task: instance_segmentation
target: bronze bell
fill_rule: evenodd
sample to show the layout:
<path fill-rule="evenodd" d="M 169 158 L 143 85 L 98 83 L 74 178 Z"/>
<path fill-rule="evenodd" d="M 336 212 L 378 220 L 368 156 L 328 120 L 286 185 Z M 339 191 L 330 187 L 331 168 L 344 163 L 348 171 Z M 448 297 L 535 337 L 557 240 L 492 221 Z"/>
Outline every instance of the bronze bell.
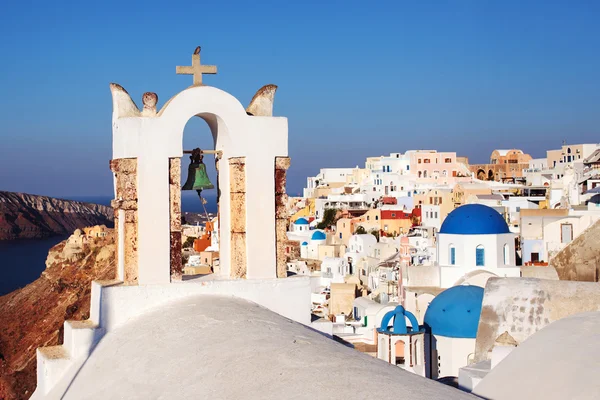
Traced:
<path fill-rule="evenodd" d="M 181 190 L 194 190 L 199 191 L 207 189 L 213 189 L 214 185 L 210 181 L 206 171 L 206 167 L 202 160 L 203 159 L 202 152 L 198 147 L 192 151 L 190 158 L 190 164 L 188 168 L 188 177 Z"/>

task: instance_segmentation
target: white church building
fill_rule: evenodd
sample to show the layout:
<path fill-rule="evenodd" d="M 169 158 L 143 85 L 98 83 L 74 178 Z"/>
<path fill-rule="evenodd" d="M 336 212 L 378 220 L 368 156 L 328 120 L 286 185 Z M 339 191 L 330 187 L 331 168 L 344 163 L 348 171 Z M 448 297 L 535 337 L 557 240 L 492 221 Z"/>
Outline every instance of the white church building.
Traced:
<path fill-rule="evenodd" d="M 445 219 L 438 234 L 437 251 L 437 257 L 440 270 L 440 287 L 447 288 L 466 282 L 478 285 L 483 287 L 490 276 L 507 277 L 520 277 L 520 267 L 516 266 L 515 234 L 511 233 L 505 220 L 495 209 L 481 204 L 467 204 L 453 210 Z"/>

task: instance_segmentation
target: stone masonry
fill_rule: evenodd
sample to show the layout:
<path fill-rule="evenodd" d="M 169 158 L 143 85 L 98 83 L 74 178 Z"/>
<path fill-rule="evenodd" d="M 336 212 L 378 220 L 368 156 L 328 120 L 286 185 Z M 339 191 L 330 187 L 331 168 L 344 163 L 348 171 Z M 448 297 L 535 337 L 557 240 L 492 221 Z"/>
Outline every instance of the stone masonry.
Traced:
<path fill-rule="evenodd" d="M 230 206 L 231 228 L 231 278 L 245 278 L 247 269 L 246 246 L 246 186 L 245 163 L 245 157 L 229 158 L 230 178 Z"/>
<path fill-rule="evenodd" d="M 181 158 L 169 158 L 169 183 L 170 211 L 170 273 L 171 281 L 181 281 L 182 277 L 182 239 L 181 216 L 181 188 L 180 184 L 181 168 Z"/>
<path fill-rule="evenodd" d="M 110 169 L 115 174 L 116 182 L 116 198 L 111 202 L 115 215 L 115 228 L 117 232 L 117 238 L 124 234 L 124 270 L 123 281 L 126 283 L 137 283 L 138 277 L 138 252 L 137 236 L 138 230 L 137 219 L 138 215 L 137 180 L 137 159 L 133 158 L 126 159 L 115 159 L 110 161 Z M 125 218 L 124 225 L 124 232 L 119 232 L 120 226 L 119 215 L 123 213 Z M 119 254 L 119 240 L 117 240 L 117 254 Z"/>
<path fill-rule="evenodd" d="M 556 269 L 560 280 L 598 282 L 600 275 L 600 242 L 598 239 L 600 236 L 600 221 L 597 221 L 550 259 L 549 264 Z"/>
<path fill-rule="evenodd" d="M 286 185 L 286 175 L 290 165 L 290 157 L 276 157 L 275 162 L 275 207 L 276 229 L 276 252 L 277 274 L 278 279 L 287 277 L 287 263 L 286 246 L 289 246 L 286 233 L 288 228 L 288 216 L 286 206 L 287 202 Z"/>

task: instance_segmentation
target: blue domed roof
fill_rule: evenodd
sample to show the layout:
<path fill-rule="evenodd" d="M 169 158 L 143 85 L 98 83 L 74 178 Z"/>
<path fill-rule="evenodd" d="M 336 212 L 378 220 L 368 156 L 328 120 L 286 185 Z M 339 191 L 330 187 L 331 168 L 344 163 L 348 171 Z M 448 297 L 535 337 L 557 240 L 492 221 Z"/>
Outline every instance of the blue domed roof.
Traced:
<path fill-rule="evenodd" d="M 307 225 L 309 224 L 307 220 L 306 219 L 301 217 L 302 218 L 298 218 L 295 222 L 296 225 Z"/>
<path fill-rule="evenodd" d="M 311 239 L 312 240 L 326 240 L 326 236 L 323 232 L 319 231 L 315 231 L 312 236 Z"/>
<path fill-rule="evenodd" d="M 458 338 L 475 338 L 477 333 L 482 305 L 484 289 L 478 286 L 461 285 L 447 289 L 434 298 L 427 309 L 424 319 L 425 327 L 433 334 L 449 337 Z"/>
<path fill-rule="evenodd" d="M 399 305 L 393 310 L 386 313 L 382 319 L 380 326 L 377 330 L 381 333 L 392 334 L 406 334 L 410 332 L 412 333 L 420 331 L 424 331 L 419 326 L 418 322 L 414 315 L 410 312 L 405 310 L 403 306 Z M 410 331 L 406 324 L 406 318 L 408 318 L 411 324 Z M 389 328 L 389 324 L 393 319 L 393 324 L 392 329 Z"/>
<path fill-rule="evenodd" d="M 479 204 L 467 204 L 459 207 L 452 211 L 445 219 L 439 232 L 441 234 L 458 234 L 469 235 L 492 234 L 501 234 L 510 233 L 508 226 L 501 214 L 491 207 Z"/>
<path fill-rule="evenodd" d="M 307 246 L 308 244 L 308 242 L 304 241 L 303 243 L 302 241 L 302 246 Z"/>

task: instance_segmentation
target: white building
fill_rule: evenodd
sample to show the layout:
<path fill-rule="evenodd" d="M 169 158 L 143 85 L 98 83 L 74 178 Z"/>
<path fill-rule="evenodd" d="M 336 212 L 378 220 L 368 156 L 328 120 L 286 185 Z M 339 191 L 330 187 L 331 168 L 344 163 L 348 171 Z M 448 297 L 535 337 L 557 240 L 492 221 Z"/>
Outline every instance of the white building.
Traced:
<path fill-rule="evenodd" d="M 345 256 L 345 258 L 351 266 L 356 264 L 362 259 L 366 257 L 371 257 L 374 253 L 374 249 L 377 243 L 376 237 L 371 234 L 364 234 L 356 235 L 356 234 L 351 236 Z"/>
<path fill-rule="evenodd" d="M 388 312 L 384 315 L 378 330 L 378 346 L 377 357 L 382 360 L 408 371 L 424 377 L 430 377 L 428 366 L 430 362 L 428 358 L 429 353 L 428 349 L 429 345 L 425 330 L 419 326 L 418 322 L 413 314 L 405 310 L 403 306 L 399 305 L 393 310 Z M 410 327 L 406 325 L 408 320 Z"/>
<path fill-rule="evenodd" d="M 344 184 L 347 180 L 347 176 L 351 176 L 353 173 L 353 168 L 321 168 L 319 174 L 314 177 L 307 177 L 307 187 L 303 189 L 303 198 L 313 198 L 314 196 L 315 189 L 321 187 L 325 188 L 332 184 Z"/>
<path fill-rule="evenodd" d="M 327 243 L 327 235 L 322 231 L 319 230 L 309 231 L 310 235 L 310 240 L 306 240 L 302 242 L 300 248 L 301 258 L 312 259 L 319 259 L 319 246 Z"/>
<path fill-rule="evenodd" d="M 523 263 L 536 262 L 548 262 L 552 257 L 585 231 L 588 228 L 600 219 L 600 210 L 578 210 L 556 209 L 548 209 L 546 210 L 523 210 L 521 213 L 521 237 L 522 259 Z"/>
<path fill-rule="evenodd" d="M 469 279 L 478 274 L 489 277 L 491 274 L 502 277 L 520 277 L 520 267 L 516 267 L 515 239 L 516 235 L 510 232 L 507 224 L 503 217 L 493 208 L 478 204 L 468 204 L 460 207 L 451 212 L 445 220 L 438 235 L 437 257 L 440 268 L 440 287 L 447 288 Z M 484 278 L 483 284 L 488 279 Z"/>

